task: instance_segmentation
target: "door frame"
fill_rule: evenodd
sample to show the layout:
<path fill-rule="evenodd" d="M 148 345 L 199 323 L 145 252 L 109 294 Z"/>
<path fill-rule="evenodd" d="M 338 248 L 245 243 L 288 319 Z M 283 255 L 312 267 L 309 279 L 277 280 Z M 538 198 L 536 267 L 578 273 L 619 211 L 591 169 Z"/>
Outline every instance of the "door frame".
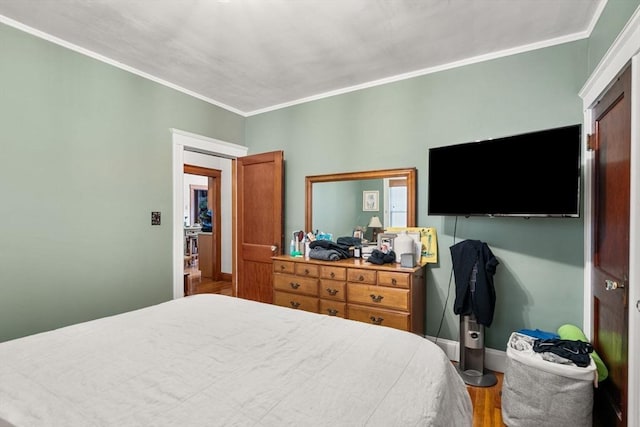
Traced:
<path fill-rule="evenodd" d="M 632 16 L 584 85 L 579 94 L 583 101 L 584 116 L 583 121 L 583 141 L 587 141 L 587 135 L 593 133 L 592 124 L 592 108 L 602 94 L 607 90 L 618 74 L 622 72 L 630 61 L 632 66 L 631 123 L 631 166 L 630 199 L 630 234 L 629 309 L 628 354 L 632 355 L 640 353 L 640 313 L 635 306 L 635 301 L 640 300 L 640 211 L 638 207 L 640 202 L 640 6 Z M 584 257 L 585 261 L 584 276 L 584 311 L 583 328 L 587 336 L 592 338 L 591 268 L 591 257 L 593 249 L 593 239 L 591 233 L 593 190 L 592 185 L 594 161 L 594 153 L 586 150 L 586 144 L 583 144 L 584 190 Z M 637 357 L 628 357 L 628 402 L 637 402 L 640 397 L 640 363 Z M 627 404 L 628 411 L 627 418 L 629 426 L 640 425 L 640 406 Z"/>
<path fill-rule="evenodd" d="M 172 136 L 172 171 L 173 193 L 172 204 L 173 208 L 172 231 L 173 238 L 172 243 L 173 299 L 184 297 L 183 256 L 183 221 L 184 183 L 184 150 L 193 151 L 207 155 L 229 159 L 233 159 L 246 156 L 248 151 L 247 147 L 200 135 L 176 129 L 170 129 Z M 235 235 L 235 230 L 232 230 L 232 235 Z"/>

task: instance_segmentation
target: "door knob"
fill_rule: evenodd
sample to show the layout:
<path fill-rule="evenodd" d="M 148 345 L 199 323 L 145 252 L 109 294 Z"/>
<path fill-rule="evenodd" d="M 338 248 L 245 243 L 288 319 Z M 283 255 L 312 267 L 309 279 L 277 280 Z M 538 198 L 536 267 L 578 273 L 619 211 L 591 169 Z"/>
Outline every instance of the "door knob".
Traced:
<path fill-rule="evenodd" d="M 624 288 L 624 284 L 620 283 L 619 283 L 616 281 L 611 280 L 607 279 L 606 281 L 605 279 L 605 289 L 608 291 L 617 289 L 622 288 Z"/>

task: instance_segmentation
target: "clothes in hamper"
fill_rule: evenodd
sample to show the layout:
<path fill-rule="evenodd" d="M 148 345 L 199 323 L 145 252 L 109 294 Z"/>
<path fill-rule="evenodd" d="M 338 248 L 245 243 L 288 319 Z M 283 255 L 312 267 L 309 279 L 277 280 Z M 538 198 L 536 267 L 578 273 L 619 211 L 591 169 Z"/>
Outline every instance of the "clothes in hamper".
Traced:
<path fill-rule="evenodd" d="M 589 354 L 594 350 L 590 343 L 579 341 L 555 339 L 546 339 L 544 340 L 538 340 L 534 342 L 533 349 L 535 352 L 540 353 L 550 352 L 566 359 L 570 360 L 580 367 L 585 367 L 589 366 L 591 362 L 591 358 Z"/>

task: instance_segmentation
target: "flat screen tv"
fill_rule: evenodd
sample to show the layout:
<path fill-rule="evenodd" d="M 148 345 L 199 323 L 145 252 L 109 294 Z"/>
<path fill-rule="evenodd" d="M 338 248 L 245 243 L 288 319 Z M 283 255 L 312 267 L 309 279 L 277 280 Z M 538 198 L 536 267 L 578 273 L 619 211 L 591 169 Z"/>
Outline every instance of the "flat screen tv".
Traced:
<path fill-rule="evenodd" d="M 453 145 L 429 149 L 428 190 L 428 214 L 448 216 L 510 216 L 533 217 L 580 217 L 581 145 L 581 125 L 577 124 L 488 140 Z"/>

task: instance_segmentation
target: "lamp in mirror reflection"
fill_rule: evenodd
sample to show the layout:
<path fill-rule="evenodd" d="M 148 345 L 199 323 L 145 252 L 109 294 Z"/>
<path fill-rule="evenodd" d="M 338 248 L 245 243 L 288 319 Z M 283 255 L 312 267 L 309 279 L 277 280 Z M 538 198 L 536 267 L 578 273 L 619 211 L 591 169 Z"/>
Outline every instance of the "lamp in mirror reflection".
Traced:
<path fill-rule="evenodd" d="M 372 231 L 372 241 L 375 242 L 377 241 L 377 236 L 380 232 L 383 226 L 378 216 L 372 216 L 367 227 L 371 229 Z"/>

